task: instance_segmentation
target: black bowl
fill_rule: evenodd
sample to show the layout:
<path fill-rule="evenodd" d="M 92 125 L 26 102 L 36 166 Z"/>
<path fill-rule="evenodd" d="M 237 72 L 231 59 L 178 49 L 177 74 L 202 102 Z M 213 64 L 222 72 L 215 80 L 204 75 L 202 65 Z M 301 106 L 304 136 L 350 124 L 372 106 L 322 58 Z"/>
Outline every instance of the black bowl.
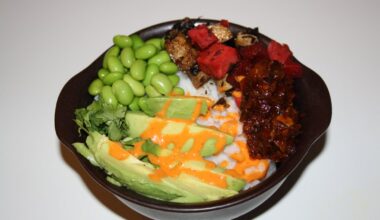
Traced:
<path fill-rule="evenodd" d="M 295 81 L 296 97 L 296 106 L 303 116 L 301 120 L 302 132 L 297 138 L 296 153 L 285 161 L 277 164 L 277 171 L 272 175 L 253 188 L 242 192 L 235 196 L 221 200 L 199 204 L 177 204 L 156 200 L 143 196 L 125 188 L 121 188 L 113 185 L 107 181 L 105 172 L 98 168 L 93 166 L 85 159 L 76 152 L 72 145 L 72 142 L 83 141 L 83 137 L 79 137 L 76 124 L 73 121 L 75 108 L 87 106 L 93 99 L 87 92 L 87 88 L 91 81 L 97 77 L 97 72 L 102 66 L 103 53 L 92 64 L 69 80 L 63 88 L 58 98 L 55 114 L 55 127 L 57 135 L 62 143 L 77 157 L 81 164 L 92 177 L 97 182 L 131 208 L 144 215 L 154 219 L 231 219 L 242 215 L 252 210 L 270 197 L 281 185 L 285 180 L 297 167 L 308 152 L 312 145 L 327 129 L 331 120 L 331 102 L 328 90 L 324 82 L 314 71 L 303 65 L 303 76 Z M 155 25 L 136 32 L 144 39 L 163 36 L 179 20 L 175 20 Z M 237 32 L 246 29 L 246 27 L 231 23 L 230 26 L 233 32 Z M 264 43 L 268 43 L 271 39 L 261 34 L 259 36 Z M 215 23 L 217 20 L 197 19 L 197 21 L 202 22 Z"/>

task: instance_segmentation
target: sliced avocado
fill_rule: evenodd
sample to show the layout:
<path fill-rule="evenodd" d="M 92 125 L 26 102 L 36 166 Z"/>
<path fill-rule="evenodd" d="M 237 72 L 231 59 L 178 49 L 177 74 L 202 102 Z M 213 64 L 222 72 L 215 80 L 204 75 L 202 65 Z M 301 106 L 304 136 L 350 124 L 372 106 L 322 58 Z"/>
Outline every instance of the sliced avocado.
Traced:
<path fill-rule="evenodd" d="M 204 201 L 199 197 L 197 198 L 189 192 L 177 186 L 179 184 L 174 184 L 164 178 L 160 181 L 152 181 L 149 177 L 156 169 L 150 164 L 139 160 L 131 154 L 125 160 L 118 160 L 109 155 L 109 140 L 107 137 L 95 132 L 91 132 L 87 138 L 86 142 L 95 157 L 97 163 L 107 171 L 107 173 L 112 174 L 112 178 L 117 182 L 135 191 L 136 192 L 156 199 L 169 201 L 178 199 L 186 202 L 186 198 L 192 201 Z"/>
<path fill-rule="evenodd" d="M 116 186 L 120 187 L 123 185 L 121 183 L 114 178 L 110 176 L 107 176 L 106 179 L 108 182 Z"/>
<path fill-rule="evenodd" d="M 164 107 L 166 108 L 164 118 L 172 118 L 189 120 L 192 119 L 194 113 L 198 102 L 201 102 L 201 106 L 200 110 L 199 115 L 195 115 L 195 117 L 206 114 L 208 110 L 208 105 L 209 99 L 202 97 L 196 97 L 176 96 L 171 97 L 156 97 L 146 98 L 145 103 L 145 107 L 143 110 L 147 115 L 152 116 L 156 116 L 158 112 L 162 111 Z M 169 106 L 165 107 L 168 102 L 170 102 Z"/>
<path fill-rule="evenodd" d="M 204 201 L 212 201 L 232 196 L 237 194 L 238 192 L 234 190 L 227 189 L 218 187 L 204 182 L 196 177 L 193 176 L 185 173 L 181 173 L 176 179 L 176 182 L 179 184 L 188 191 L 192 192 L 193 194 L 198 195 L 202 197 Z"/>
<path fill-rule="evenodd" d="M 216 139 L 210 139 L 205 142 L 204 146 L 201 151 L 201 156 L 205 157 L 213 155 L 217 150 L 216 147 Z"/>
<path fill-rule="evenodd" d="M 191 138 L 187 140 L 184 144 L 181 149 L 181 152 L 186 152 L 190 151 L 190 150 L 192 147 L 194 143 L 194 139 L 192 138 Z"/>
<path fill-rule="evenodd" d="M 234 195 L 239 193 L 235 190 L 227 188 L 222 188 L 206 183 L 194 176 L 184 173 L 182 173 L 175 177 L 165 177 L 158 181 L 154 181 L 148 176 L 154 173 L 157 168 L 146 162 L 142 162 L 132 155 L 128 155 L 126 159 L 120 160 L 116 159 L 109 154 L 109 140 L 107 137 L 96 132 L 91 132 L 86 140 L 86 144 L 100 167 L 104 168 L 108 175 L 107 180 L 117 186 L 125 186 L 136 192 L 155 199 L 181 203 L 195 203 L 216 200 Z M 191 165 L 200 169 L 206 169 L 205 165 L 196 161 L 189 165 Z"/>
<path fill-rule="evenodd" d="M 73 143 L 73 145 L 77 152 L 87 159 L 91 164 L 95 166 L 99 166 L 94 157 L 94 156 L 91 151 L 87 148 L 85 144 L 83 143 L 75 142 L 77 143 Z"/>
<path fill-rule="evenodd" d="M 237 192 L 241 190 L 246 185 L 246 181 L 242 179 L 237 178 L 223 172 L 220 172 L 224 169 L 217 169 L 220 167 L 212 168 L 214 169 L 207 168 L 206 163 L 203 161 L 194 160 L 190 160 L 183 163 L 184 168 L 185 167 L 196 170 L 207 170 L 213 173 L 217 173 L 226 177 L 227 185 L 227 189 L 237 191 Z"/>
<path fill-rule="evenodd" d="M 125 117 L 126 122 L 129 128 L 128 133 L 129 136 L 133 138 L 140 137 L 140 136 L 149 126 L 149 124 L 152 118 L 150 117 L 149 117 L 142 112 L 127 112 L 126 116 Z"/>
<path fill-rule="evenodd" d="M 229 175 L 226 175 L 226 179 L 228 187 L 227 188 L 232 190 L 239 191 L 243 189 L 246 184 L 246 181 L 242 179 L 236 178 Z"/>
<path fill-rule="evenodd" d="M 233 141 L 233 137 L 220 131 L 214 129 L 201 126 L 194 123 L 189 123 L 174 121 L 166 119 L 158 118 L 153 118 L 146 115 L 142 113 L 136 112 L 127 112 L 125 119 L 129 127 L 128 135 L 131 137 L 140 137 L 143 132 L 148 128 L 150 123 L 153 119 L 161 121 L 166 123 L 165 127 L 161 130 L 162 134 L 169 134 L 173 135 L 177 134 L 180 135 L 186 127 L 188 128 L 190 133 L 199 133 L 205 131 L 215 134 L 215 136 L 222 136 L 225 140 L 225 146 L 231 144 Z M 203 157 L 207 157 L 217 153 L 216 142 L 215 138 L 209 138 L 204 144 L 201 150 L 201 154 Z M 176 146 L 181 148 L 182 152 L 185 152 L 191 149 L 190 145 L 191 141 L 188 140 L 184 146 Z"/>
<path fill-rule="evenodd" d="M 147 153 L 150 153 L 156 156 L 164 156 L 162 157 L 169 156 L 172 152 L 173 151 L 169 149 L 165 149 L 154 143 L 150 140 L 146 140 L 142 146 L 142 150 Z"/>

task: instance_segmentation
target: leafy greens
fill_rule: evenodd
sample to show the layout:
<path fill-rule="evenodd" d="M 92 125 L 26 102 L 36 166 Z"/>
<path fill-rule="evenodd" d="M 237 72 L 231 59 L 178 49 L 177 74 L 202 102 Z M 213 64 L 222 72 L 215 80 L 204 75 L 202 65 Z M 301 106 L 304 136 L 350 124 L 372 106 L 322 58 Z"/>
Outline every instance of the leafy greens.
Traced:
<path fill-rule="evenodd" d="M 79 127 L 79 134 L 82 130 L 87 133 L 91 132 L 96 131 L 107 136 L 114 141 L 118 141 L 127 137 L 128 126 L 125 121 L 125 115 L 127 111 L 127 107 L 120 105 L 113 106 L 105 103 L 100 99 L 92 102 L 91 104 L 84 108 L 76 109 L 75 114 L 76 117 L 74 121 Z"/>

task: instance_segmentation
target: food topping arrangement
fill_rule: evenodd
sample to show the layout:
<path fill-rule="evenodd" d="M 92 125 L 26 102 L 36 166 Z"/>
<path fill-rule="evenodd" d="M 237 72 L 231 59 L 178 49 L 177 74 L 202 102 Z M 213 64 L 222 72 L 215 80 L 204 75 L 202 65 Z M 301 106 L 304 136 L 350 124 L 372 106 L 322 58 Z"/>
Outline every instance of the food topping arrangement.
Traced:
<path fill-rule="evenodd" d="M 245 32 L 234 33 L 230 30 L 228 21 L 222 20 L 216 23 L 208 24 L 185 18 L 176 24 L 165 35 L 144 40 L 138 35 L 116 35 L 113 39 L 114 44 L 103 56 L 103 65 L 88 87 L 88 91 L 94 98 L 90 105 L 75 110 L 75 121 L 78 126 L 80 135 L 86 135 L 86 143 L 72 143 L 76 150 L 92 164 L 104 170 L 110 183 L 122 187 L 126 187 L 138 193 L 155 199 L 180 203 L 196 203 L 216 200 L 232 196 L 255 185 L 275 171 L 275 163 L 288 158 L 295 150 L 295 138 L 301 129 L 298 112 L 294 106 L 294 79 L 302 76 L 302 68 L 293 58 L 288 46 L 272 41 L 267 45 L 261 40 L 257 29 L 247 28 Z"/>

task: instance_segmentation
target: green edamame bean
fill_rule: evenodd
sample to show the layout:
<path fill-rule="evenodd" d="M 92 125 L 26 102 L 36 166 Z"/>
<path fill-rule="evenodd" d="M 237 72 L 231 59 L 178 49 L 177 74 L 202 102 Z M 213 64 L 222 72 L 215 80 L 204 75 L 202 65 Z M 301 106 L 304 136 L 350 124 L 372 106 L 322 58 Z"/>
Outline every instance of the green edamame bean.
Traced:
<path fill-rule="evenodd" d="M 147 104 L 147 97 L 141 97 L 138 102 L 140 109 L 145 113 L 150 116 L 154 116 L 151 113 L 151 111 L 149 111 L 149 108 Z"/>
<path fill-rule="evenodd" d="M 104 80 L 102 80 L 105 85 L 111 85 L 117 80 L 123 79 L 123 73 L 117 72 L 111 72 L 107 74 L 103 79 Z"/>
<path fill-rule="evenodd" d="M 109 71 L 106 69 L 102 68 L 98 71 L 98 75 L 97 73 L 99 79 L 103 80 L 106 75 L 108 75 Z"/>
<path fill-rule="evenodd" d="M 130 47 L 125 47 L 121 52 L 120 56 L 120 60 L 123 65 L 128 68 L 130 68 L 132 64 L 135 60 L 135 57 L 133 49 Z"/>
<path fill-rule="evenodd" d="M 104 102 L 107 104 L 115 106 L 119 103 L 118 102 L 115 96 L 112 91 L 112 88 L 109 86 L 103 86 L 102 91 L 101 89 L 100 95 Z"/>
<path fill-rule="evenodd" d="M 125 71 L 124 72 L 124 67 L 121 62 L 118 58 L 119 57 L 113 56 L 109 56 L 108 59 L 107 63 L 108 67 L 108 68 L 110 71 L 111 72 L 117 72 L 124 73 Z"/>
<path fill-rule="evenodd" d="M 161 93 L 158 92 L 153 86 L 149 85 L 145 87 L 146 94 L 150 97 L 157 97 L 162 96 Z"/>
<path fill-rule="evenodd" d="M 133 43 L 131 38 L 129 36 L 123 35 L 117 35 L 113 37 L 113 40 L 114 44 L 121 48 L 130 47 L 131 47 Z"/>
<path fill-rule="evenodd" d="M 174 74 L 175 75 L 169 75 L 168 77 L 171 82 L 173 86 L 177 86 L 177 84 L 178 84 L 180 79 L 178 75 Z"/>
<path fill-rule="evenodd" d="M 144 42 L 141 37 L 136 34 L 132 34 L 134 35 L 130 35 L 130 39 L 131 38 L 133 43 L 132 48 L 135 50 L 142 46 L 143 44 L 144 46 Z"/>
<path fill-rule="evenodd" d="M 130 75 L 136 80 L 142 81 L 145 77 L 146 66 L 146 62 L 142 60 L 135 60 L 132 64 L 130 70 Z"/>
<path fill-rule="evenodd" d="M 132 77 L 131 78 L 130 74 L 125 74 L 123 78 L 124 81 L 129 85 L 132 90 L 134 95 L 137 96 L 143 96 L 145 94 L 145 90 L 143 84 L 136 80 Z"/>
<path fill-rule="evenodd" d="M 94 96 L 98 95 L 101 91 L 103 86 L 103 82 L 99 79 L 96 79 L 92 81 L 88 88 L 88 90 L 89 94 Z"/>
<path fill-rule="evenodd" d="M 154 45 L 157 49 L 157 50 L 161 50 L 163 48 L 161 44 L 162 38 L 152 38 L 148 40 L 144 43 L 146 44 L 150 44 Z"/>
<path fill-rule="evenodd" d="M 113 56 L 117 57 L 119 55 L 120 49 L 118 46 L 114 46 L 110 48 L 105 54 L 103 60 L 103 64 L 102 64 L 104 68 L 108 68 L 108 58 L 109 56 Z"/>
<path fill-rule="evenodd" d="M 170 81 L 168 77 L 165 75 L 161 73 L 160 73 L 153 75 L 151 79 L 151 85 L 159 92 L 164 95 L 168 95 L 171 91 L 173 87 L 173 86 Z"/>
<path fill-rule="evenodd" d="M 159 66 L 163 63 L 170 62 L 171 60 L 169 55 L 166 51 L 162 51 L 160 52 L 154 56 L 152 57 L 148 60 L 148 64 L 154 63 L 155 64 Z"/>
<path fill-rule="evenodd" d="M 183 96 L 185 93 L 184 89 L 180 87 L 174 87 L 171 93 L 172 95 Z"/>
<path fill-rule="evenodd" d="M 160 72 L 164 73 L 169 75 L 174 74 L 178 71 L 178 69 L 177 65 L 172 62 L 166 62 L 159 65 L 159 68 Z"/>
<path fill-rule="evenodd" d="M 132 90 L 128 84 L 124 81 L 122 80 L 116 80 L 112 85 L 112 89 L 113 93 L 118 101 L 120 103 L 123 105 L 129 105 L 132 101 L 134 97 L 133 91 Z"/>
<path fill-rule="evenodd" d="M 132 101 L 128 106 L 128 108 L 132 111 L 138 111 L 140 110 L 139 103 L 138 105 L 140 97 L 135 96 Z"/>
<path fill-rule="evenodd" d="M 157 53 L 157 47 L 151 44 L 144 44 L 144 45 L 135 50 L 135 57 L 138 59 L 143 59 L 143 60 L 151 58 L 153 56 Z"/>
<path fill-rule="evenodd" d="M 159 67 L 155 64 L 148 64 L 146 69 L 144 81 L 143 79 L 143 85 L 145 86 L 149 85 L 151 81 L 151 77 L 155 74 L 159 73 Z"/>

